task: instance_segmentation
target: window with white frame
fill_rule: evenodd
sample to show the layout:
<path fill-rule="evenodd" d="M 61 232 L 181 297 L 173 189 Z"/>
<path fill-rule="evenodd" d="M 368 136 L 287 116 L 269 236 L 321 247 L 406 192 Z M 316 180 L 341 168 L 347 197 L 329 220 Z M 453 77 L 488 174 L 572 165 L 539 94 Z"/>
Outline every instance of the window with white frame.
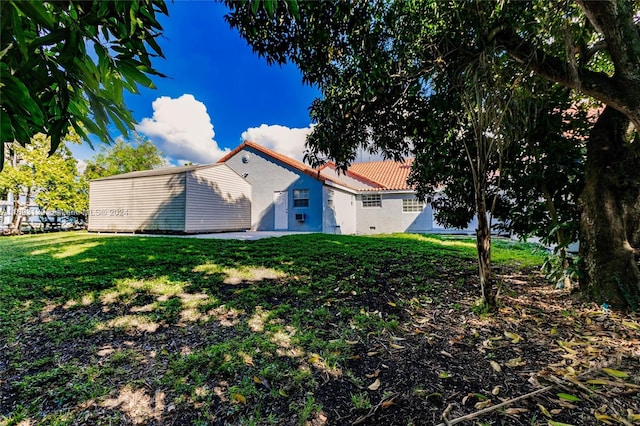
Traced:
<path fill-rule="evenodd" d="M 409 199 L 403 199 L 402 202 L 402 212 L 405 213 L 417 213 L 422 212 L 422 211 L 424 207 L 424 202 L 421 201 L 416 198 L 413 198 Z"/>
<path fill-rule="evenodd" d="M 293 193 L 294 207 L 309 207 L 309 190 L 307 189 L 295 189 L 297 190 L 293 190 Z"/>
<path fill-rule="evenodd" d="M 381 195 L 379 194 L 363 194 L 362 197 L 362 207 L 381 207 Z"/>

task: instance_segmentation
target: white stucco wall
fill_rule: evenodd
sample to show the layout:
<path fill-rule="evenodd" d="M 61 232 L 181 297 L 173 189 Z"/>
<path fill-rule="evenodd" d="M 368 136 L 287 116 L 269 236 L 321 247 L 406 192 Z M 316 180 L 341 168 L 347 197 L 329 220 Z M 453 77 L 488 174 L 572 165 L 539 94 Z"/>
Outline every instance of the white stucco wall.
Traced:
<path fill-rule="evenodd" d="M 449 233 L 461 232 L 468 233 L 472 233 L 476 231 L 477 225 L 477 217 L 474 217 L 467 227 L 464 229 L 451 228 L 447 228 L 442 224 L 439 223 L 434 216 L 433 223 L 433 227 L 432 232 Z"/>
<path fill-rule="evenodd" d="M 323 227 L 322 190 L 322 183 L 316 179 L 290 167 L 259 152 L 250 147 L 246 147 L 224 162 L 228 166 L 245 179 L 252 185 L 251 220 L 251 230 L 275 230 L 274 191 L 283 191 L 287 192 L 287 230 L 300 231 L 321 232 Z M 309 189 L 309 207 L 294 207 L 293 193 L 294 189 Z M 304 222 L 296 221 L 295 216 L 297 212 L 305 215 Z"/>
<path fill-rule="evenodd" d="M 357 215 L 357 234 L 364 234 L 388 233 L 401 232 L 429 232 L 432 228 L 432 213 L 430 205 L 427 205 L 423 211 L 419 213 L 403 213 L 402 208 L 402 199 L 414 199 L 416 195 L 412 192 L 391 192 L 387 193 L 381 192 L 382 207 L 363 207 L 361 196 L 357 197 L 356 205 Z"/>
<path fill-rule="evenodd" d="M 323 191 L 323 204 L 324 208 L 323 217 L 323 233 L 332 234 L 355 234 L 357 231 L 356 224 L 357 220 L 356 215 L 356 195 L 351 193 L 334 187 L 324 186 Z M 329 206 L 329 199 L 331 193 L 333 201 L 333 206 Z"/>

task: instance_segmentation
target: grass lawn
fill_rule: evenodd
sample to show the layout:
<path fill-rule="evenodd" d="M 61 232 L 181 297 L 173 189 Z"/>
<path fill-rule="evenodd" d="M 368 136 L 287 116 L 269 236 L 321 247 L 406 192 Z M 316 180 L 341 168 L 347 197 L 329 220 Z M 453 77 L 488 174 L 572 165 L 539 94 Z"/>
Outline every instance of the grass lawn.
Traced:
<path fill-rule="evenodd" d="M 530 245 L 497 241 L 493 250 L 494 267 L 501 287 L 500 312 L 490 316 L 478 311 L 475 302 L 479 296 L 474 242 L 466 239 L 416 235 L 356 236 L 298 235 L 254 241 L 236 241 L 154 237 L 122 237 L 72 232 L 0 238 L 0 425 L 64 424 L 297 425 L 433 425 L 473 413 L 545 387 L 549 389 L 474 418 L 468 424 L 546 425 L 551 424 L 640 424 L 640 328 L 637 315 L 616 313 L 576 299 L 565 290 L 552 290 L 537 273 L 545 255 Z"/>

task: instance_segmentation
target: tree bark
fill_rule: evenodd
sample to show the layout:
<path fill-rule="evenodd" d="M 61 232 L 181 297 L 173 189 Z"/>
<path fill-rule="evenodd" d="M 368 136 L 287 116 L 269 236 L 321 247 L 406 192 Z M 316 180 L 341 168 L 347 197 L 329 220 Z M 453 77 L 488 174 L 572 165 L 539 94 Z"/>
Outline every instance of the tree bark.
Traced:
<path fill-rule="evenodd" d="M 14 195 L 13 206 L 12 218 L 11 223 L 9 229 L 9 233 L 12 235 L 19 235 L 21 232 L 21 227 L 23 215 L 21 213 L 21 207 L 19 199 L 19 195 Z"/>
<path fill-rule="evenodd" d="M 484 198 L 481 194 L 476 194 L 476 204 L 478 225 L 476 231 L 476 240 L 478 257 L 479 275 L 480 284 L 481 288 L 482 300 L 485 305 L 491 311 L 495 311 L 496 307 L 496 296 L 493 284 L 491 270 L 491 233 L 487 213 L 486 202 Z"/>
<path fill-rule="evenodd" d="M 638 142 L 630 143 L 624 140 L 629 124 L 629 118 L 608 105 L 592 129 L 587 145 L 587 157 L 585 171 L 585 186 L 580 197 L 581 216 L 580 237 L 581 273 L 580 288 L 590 299 L 619 308 L 637 310 L 640 306 L 640 148 Z"/>

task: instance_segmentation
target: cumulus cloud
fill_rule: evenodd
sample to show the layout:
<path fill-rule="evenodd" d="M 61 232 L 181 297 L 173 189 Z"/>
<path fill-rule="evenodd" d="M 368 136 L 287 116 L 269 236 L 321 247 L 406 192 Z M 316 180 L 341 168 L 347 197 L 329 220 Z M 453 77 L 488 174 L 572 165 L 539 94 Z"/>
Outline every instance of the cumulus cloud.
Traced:
<path fill-rule="evenodd" d="M 304 128 L 291 128 L 279 125 L 269 125 L 263 124 L 260 126 L 247 129 L 241 136 L 243 140 L 249 140 L 264 146 L 277 152 L 295 159 L 302 161 L 306 137 L 312 130 L 312 126 Z"/>
<path fill-rule="evenodd" d="M 185 94 L 175 99 L 165 96 L 157 98 L 152 104 L 153 110 L 153 117 L 143 119 L 136 127 L 137 131 L 148 136 L 160 150 L 173 160 L 187 161 L 199 164 L 211 163 L 216 161 L 229 151 L 228 149 L 221 149 L 214 139 L 215 134 L 211 120 L 204 104 L 196 99 L 190 94 Z"/>

